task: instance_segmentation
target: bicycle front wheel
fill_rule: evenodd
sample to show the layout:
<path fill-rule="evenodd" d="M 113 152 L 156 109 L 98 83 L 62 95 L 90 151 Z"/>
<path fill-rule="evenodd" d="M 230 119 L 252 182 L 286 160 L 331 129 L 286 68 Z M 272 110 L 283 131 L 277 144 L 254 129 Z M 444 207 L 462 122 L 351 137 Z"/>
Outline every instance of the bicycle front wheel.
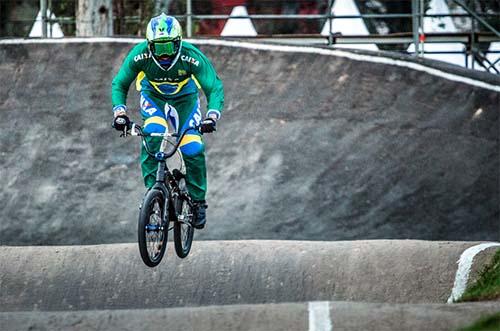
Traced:
<path fill-rule="evenodd" d="M 168 237 L 168 217 L 167 206 L 163 193 L 159 190 L 153 189 L 148 192 L 145 197 L 139 214 L 138 229 L 138 241 L 140 254 L 143 261 L 148 267 L 156 267 L 161 261 L 166 249 Z"/>
<path fill-rule="evenodd" d="M 177 210 L 180 212 L 174 225 L 174 236 L 175 250 L 177 255 L 181 258 L 185 258 L 189 254 L 192 244 L 194 233 L 194 229 L 192 225 L 193 217 L 193 211 L 192 206 L 189 202 L 185 197 L 181 196 L 177 201 Z"/>

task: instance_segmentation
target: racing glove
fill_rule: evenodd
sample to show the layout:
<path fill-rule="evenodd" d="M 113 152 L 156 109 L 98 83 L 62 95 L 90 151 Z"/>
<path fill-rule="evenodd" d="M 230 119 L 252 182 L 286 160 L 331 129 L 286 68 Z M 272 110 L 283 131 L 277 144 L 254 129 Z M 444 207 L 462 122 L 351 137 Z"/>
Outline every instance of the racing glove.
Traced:
<path fill-rule="evenodd" d="M 112 125 L 113 129 L 114 128 L 118 131 L 124 131 L 129 126 L 130 122 L 130 120 L 126 114 L 127 109 L 125 105 L 118 105 L 113 108 L 114 118 Z"/>
<path fill-rule="evenodd" d="M 216 131 L 216 120 L 210 117 L 205 119 L 201 122 L 199 130 L 202 134 L 205 133 L 211 133 L 215 131 Z"/>
<path fill-rule="evenodd" d="M 130 120 L 128 116 L 126 115 L 119 115 L 115 117 L 113 121 L 112 126 L 114 128 L 118 131 L 124 131 L 128 128 L 130 124 Z"/>

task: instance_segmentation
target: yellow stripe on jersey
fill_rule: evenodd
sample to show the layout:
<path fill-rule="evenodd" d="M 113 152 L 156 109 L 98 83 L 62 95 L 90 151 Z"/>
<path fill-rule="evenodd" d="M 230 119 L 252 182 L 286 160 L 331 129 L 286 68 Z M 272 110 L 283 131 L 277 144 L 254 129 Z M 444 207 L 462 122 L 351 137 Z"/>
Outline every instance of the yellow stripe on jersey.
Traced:
<path fill-rule="evenodd" d="M 142 81 L 145 77 L 145 73 L 142 71 L 137 75 L 136 80 L 136 89 L 137 91 L 141 91 L 141 83 Z"/>
<path fill-rule="evenodd" d="M 171 95 L 179 93 L 182 88 L 189 82 L 190 78 L 189 77 L 184 80 L 180 82 L 157 82 L 149 81 L 155 90 L 161 94 L 165 94 L 165 93 L 161 91 L 160 87 L 162 86 L 160 85 L 169 85 L 177 88 L 176 89 L 176 90 L 169 94 Z"/>
<path fill-rule="evenodd" d="M 194 81 L 198 89 L 201 90 L 201 86 L 199 82 L 196 78 L 195 75 L 191 75 L 191 77 Z"/>

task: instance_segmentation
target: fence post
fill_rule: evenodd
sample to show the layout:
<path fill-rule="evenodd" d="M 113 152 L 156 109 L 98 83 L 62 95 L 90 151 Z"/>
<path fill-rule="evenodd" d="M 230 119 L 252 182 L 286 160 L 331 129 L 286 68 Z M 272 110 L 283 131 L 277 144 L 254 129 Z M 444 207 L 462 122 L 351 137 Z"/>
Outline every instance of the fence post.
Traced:
<path fill-rule="evenodd" d="M 419 7 L 419 31 L 421 35 L 424 36 L 425 34 L 424 27 L 424 23 L 425 7 L 424 0 L 420 0 Z M 422 40 L 419 39 L 419 47 L 421 43 L 421 49 L 420 53 L 421 57 L 424 57 L 425 56 L 424 52 L 425 52 L 424 48 L 426 47 L 424 45 L 425 43 L 422 36 L 422 38 Z"/>
<path fill-rule="evenodd" d="M 418 6 L 418 0 L 412 0 L 412 28 L 414 44 L 414 48 L 415 52 L 414 56 L 418 58 L 419 46 L 419 27 Z"/>
<path fill-rule="evenodd" d="M 475 20 L 474 16 L 471 15 L 471 41 L 470 48 L 471 60 L 470 65 L 471 63 L 471 69 L 474 69 L 475 67 L 475 35 Z M 471 2 L 470 5 L 472 5 L 475 3 Z"/>
<path fill-rule="evenodd" d="M 192 0 L 187 0 L 186 3 L 186 32 L 187 38 L 191 38 L 192 36 Z"/>
<path fill-rule="evenodd" d="M 328 19 L 329 29 L 328 40 L 328 44 L 330 47 L 333 43 L 332 28 L 333 22 L 332 15 L 332 11 L 334 0 L 329 0 L 328 11 Z"/>
<path fill-rule="evenodd" d="M 41 21 L 42 29 L 42 36 L 43 38 L 47 38 L 47 0 L 40 0 Z"/>

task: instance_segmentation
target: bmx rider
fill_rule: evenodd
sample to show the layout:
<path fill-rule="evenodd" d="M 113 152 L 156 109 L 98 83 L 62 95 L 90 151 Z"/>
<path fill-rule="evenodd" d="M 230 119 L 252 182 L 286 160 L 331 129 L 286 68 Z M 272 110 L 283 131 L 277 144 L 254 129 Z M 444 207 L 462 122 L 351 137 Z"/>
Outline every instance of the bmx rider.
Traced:
<path fill-rule="evenodd" d="M 168 122 L 172 128 L 180 134 L 190 127 L 199 126 L 202 133 L 209 133 L 215 131 L 217 122 L 220 118 L 224 102 L 223 85 L 211 63 L 203 53 L 192 44 L 182 40 L 182 30 L 178 21 L 173 17 L 162 14 L 151 19 L 147 27 L 146 40 L 133 47 L 125 59 L 119 71 L 112 81 L 112 101 L 114 117 L 113 126 L 117 131 L 123 131 L 130 121 L 127 115 L 126 99 L 128 90 L 132 82 L 136 79 L 136 87 L 140 94 L 140 102 L 141 116 L 144 122 L 143 127 L 145 133 L 164 133 Z M 205 199 L 207 188 L 205 149 L 201 133 L 190 128 L 179 145 L 186 168 L 186 185 L 190 195 L 194 202 L 195 228 L 205 227 L 207 205 Z M 145 187 L 150 189 L 156 182 L 157 161 L 147 154 L 143 145 L 141 152 L 141 166 Z M 207 97 L 208 109 L 204 121 L 201 113 L 198 88 L 201 88 Z M 162 137 L 149 137 L 145 138 L 153 151 L 159 150 Z"/>

